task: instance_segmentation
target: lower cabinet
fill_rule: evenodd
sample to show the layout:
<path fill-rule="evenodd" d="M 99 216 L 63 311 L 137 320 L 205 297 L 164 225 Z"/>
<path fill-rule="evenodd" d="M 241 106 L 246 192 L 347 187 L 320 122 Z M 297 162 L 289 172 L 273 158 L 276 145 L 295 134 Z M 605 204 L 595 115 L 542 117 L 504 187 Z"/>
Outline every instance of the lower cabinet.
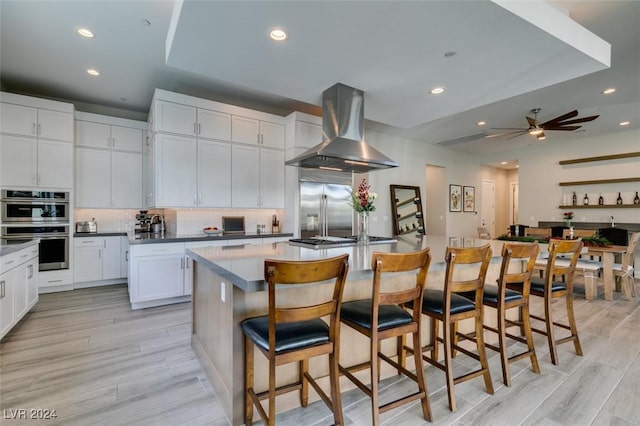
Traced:
<path fill-rule="evenodd" d="M 0 339 L 6 335 L 11 329 L 38 301 L 38 246 L 35 245 L 3 257 L 0 260 L 3 272 L 0 276 Z"/>
<path fill-rule="evenodd" d="M 108 236 L 106 237 L 78 237 L 74 238 L 74 282 L 76 287 L 82 287 L 84 283 L 91 283 L 92 286 L 101 284 L 95 282 L 106 281 L 102 284 L 112 284 L 109 280 L 114 280 L 126 277 L 126 271 L 123 267 L 123 263 L 125 259 L 122 254 L 122 240 L 127 238 L 120 236 Z"/>

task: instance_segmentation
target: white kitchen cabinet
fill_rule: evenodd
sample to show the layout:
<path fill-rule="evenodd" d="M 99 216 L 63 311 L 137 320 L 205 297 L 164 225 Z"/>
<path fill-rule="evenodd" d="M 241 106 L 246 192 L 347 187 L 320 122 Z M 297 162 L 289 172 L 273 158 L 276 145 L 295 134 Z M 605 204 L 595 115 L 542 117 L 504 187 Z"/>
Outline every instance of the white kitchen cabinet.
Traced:
<path fill-rule="evenodd" d="M 284 208 L 285 200 L 284 190 L 285 172 L 285 167 L 284 165 L 285 157 L 284 151 L 261 148 L 260 153 L 260 208 L 274 208 L 279 209 Z"/>
<path fill-rule="evenodd" d="M 128 278 L 129 264 L 129 250 L 130 250 L 128 237 L 123 235 L 120 239 L 121 250 L 120 253 L 120 276 Z"/>
<path fill-rule="evenodd" d="M 142 190 L 143 186 L 142 179 L 142 156 L 140 153 L 111 151 L 111 207 L 125 209 L 138 209 L 142 204 Z"/>
<path fill-rule="evenodd" d="M 303 121 L 295 121 L 296 130 L 296 134 L 295 141 L 296 147 L 306 148 L 310 148 L 314 146 L 323 142 L 323 135 L 322 126 L 316 124 L 310 123 Z"/>
<path fill-rule="evenodd" d="M 143 134 L 143 130 L 139 128 L 135 128 L 119 126 L 115 126 L 111 125 L 111 147 L 113 150 L 134 152 L 140 153 L 142 152 Z"/>
<path fill-rule="evenodd" d="M 245 145 L 233 145 L 232 158 L 232 206 L 238 208 L 284 208 L 284 151 L 274 150 Z"/>
<path fill-rule="evenodd" d="M 202 140 L 198 140 L 198 153 L 197 157 L 198 165 L 197 169 L 198 173 L 197 185 L 198 191 L 198 203 L 199 207 L 230 207 L 232 204 L 232 163 L 231 144 L 227 142 L 219 142 Z"/>
<path fill-rule="evenodd" d="M 284 149 L 285 145 L 285 132 L 284 125 L 242 116 L 232 115 L 232 141 L 242 143 L 258 145 L 279 149 Z"/>
<path fill-rule="evenodd" d="M 197 203 L 197 140 L 193 138 L 161 134 L 156 134 L 154 138 L 156 163 L 156 207 L 195 207 Z"/>
<path fill-rule="evenodd" d="M 108 237 L 103 237 L 103 250 L 104 248 L 102 259 L 102 279 L 104 280 L 122 278 L 121 271 L 121 243 L 120 241 L 121 237 L 117 236 L 110 236 Z"/>
<path fill-rule="evenodd" d="M 142 152 L 142 126 L 134 128 L 134 127 L 119 126 L 101 122 L 81 120 L 76 120 L 75 124 L 76 140 L 76 146 L 82 146 L 91 148 L 106 149 L 112 149 L 121 151 L 138 152 Z M 79 115 L 82 117 L 90 116 L 88 117 L 99 120 L 103 117 L 86 114 Z M 104 117 L 106 121 L 114 121 L 114 118 L 108 117 Z"/>
<path fill-rule="evenodd" d="M 90 121 L 76 120 L 75 123 L 75 130 L 76 146 L 80 146 L 92 148 L 96 148 L 109 149 L 110 145 L 111 130 L 108 124 Z"/>
<path fill-rule="evenodd" d="M 36 245 L 35 254 L 36 258 L 31 257 L 31 258 L 26 265 L 27 283 L 27 297 L 28 305 L 27 310 L 31 309 L 38 301 L 39 297 L 38 288 L 39 290 L 38 281 L 38 270 L 39 266 L 38 257 L 38 250 Z"/>
<path fill-rule="evenodd" d="M 199 108 L 197 110 L 197 134 L 198 138 L 214 139 L 224 141 L 231 141 L 231 115 L 226 113 Z"/>
<path fill-rule="evenodd" d="M 105 208 L 110 207 L 111 199 L 111 188 L 110 184 L 111 176 L 111 153 L 107 150 L 92 149 L 81 147 L 75 148 L 76 156 L 75 206 L 79 208 Z"/>
<path fill-rule="evenodd" d="M 0 339 L 34 306 L 38 299 L 38 246 L 35 245 L 5 256 L 0 259 L 2 274 L 0 274 Z"/>
<path fill-rule="evenodd" d="M 0 339 L 12 328 L 15 323 L 16 314 L 14 298 L 15 300 L 15 287 L 17 279 L 17 270 L 13 269 L 0 275 Z"/>
<path fill-rule="evenodd" d="M 63 142 L 6 135 L 1 135 L 0 140 L 0 174 L 3 186 L 34 187 L 71 188 L 73 180 L 73 145 L 67 142 Z"/>
<path fill-rule="evenodd" d="M 16 135 L 37 136 L 37 109 L 31 107 L 20 105 L 5 103 L 0 104 L 0 120 L 1 128 L 3 133 L 14 134 Z"/>
<path fill-rule="evenodd" d="M 80 237 L 74 239 L 74 281 L 77 283 L 111 280 L 122 278 L 121 240 L 121 236 L 108 236 L 106 237 Z"/>
<path fill-rule="evenodd" d="M 150 256 L 135 258 L 133 264 L 132 280 L 135 280 L 135 302 L 143 302 L 176 297 L 184 295 L 184 255 L 166 255 L 164 256 Z"/>
<path fill-rule="evenodd" d="M 4 133 L 42 138 L 69 142 L 73 142 L 73 115 L 66 112 L 45 109 L 10 103 L 2 103 L 1 108 L 1 131 Z"/>
<path fill-rule="evenodd" d="M 155 102 L 154 107 L 155 131 L 185 135 L 196 136 L 196 108 L 191 106 L 170 102 L 160 100 Z"/>

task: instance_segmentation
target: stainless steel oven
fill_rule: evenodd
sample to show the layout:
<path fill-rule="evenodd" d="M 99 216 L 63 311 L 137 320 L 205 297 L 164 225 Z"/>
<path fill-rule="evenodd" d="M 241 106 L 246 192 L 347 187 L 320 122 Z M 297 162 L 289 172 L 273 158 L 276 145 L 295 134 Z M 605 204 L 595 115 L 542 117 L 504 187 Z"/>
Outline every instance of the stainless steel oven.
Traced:
<path fill-rule="evenodd" d="M 10 225 L 2 227 L 2 245 L 8 245 L 36 239 L 40 239 L 39 250 L 39 270 L 43 271 L 65 269 L 69 269 L 69 225 L 60 224 L 30 225 Z"/>
<path fill-rule="evenodd" d="M 30 191 L 16 190 L 2 190 L 1 194 L 0 205 L 2 224 L 0 228 L 0 236 L 3 246 L 35 239 L 39 239 L 39 270 L 44 271 L 64 269 L 69 269 L 69 227 L 70 215 L 69 192 Z"/>
<path fill-rule="evenodd" d="M 0 205 L 2 224 L 17 223 L 69 222 L 70 213 L 69 198 L 69 192 L 63 192 L 28 191 L 10 190 L 2 190 L 1 207 Z"/>

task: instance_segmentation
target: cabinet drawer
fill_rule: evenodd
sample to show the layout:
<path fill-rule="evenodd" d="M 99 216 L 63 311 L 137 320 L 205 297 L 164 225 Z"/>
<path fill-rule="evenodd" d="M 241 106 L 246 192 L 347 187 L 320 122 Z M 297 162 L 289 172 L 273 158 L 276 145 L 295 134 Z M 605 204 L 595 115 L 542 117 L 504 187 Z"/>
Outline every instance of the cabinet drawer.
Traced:
<path fill-rule="evenodd" d="M 8 255 L 2 256 L 0 259 L 0 273 L 7 272 L 15 267 L 19 264 L 18 260 L 19 258 L 18 256 L 20 252 L 16 252 Z"/>
<path fill-rule="evenodd" d="M 131 253 L 133 257 L 146 256 L 162 255 L 179 254 L 184 254 L 184 243 L 161 243 L 159 244 L 151 244 L 135 245 L 130 247 Z"/>
<path fill-rule="evenodd" d="M 79 247 L 102 247 L 104 243 L 102 237 L 75 237 L 74 240 L 74 247 L 78 248 Z"/>

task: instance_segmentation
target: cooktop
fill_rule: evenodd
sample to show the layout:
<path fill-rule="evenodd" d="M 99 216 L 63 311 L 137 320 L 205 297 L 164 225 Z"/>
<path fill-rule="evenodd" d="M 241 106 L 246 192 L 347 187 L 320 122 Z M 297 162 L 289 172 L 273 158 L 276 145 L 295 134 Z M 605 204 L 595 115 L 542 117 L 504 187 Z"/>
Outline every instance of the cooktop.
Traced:
<path fill-rule="evenodd" d="M 315 249 L 324 248 L 339 247 L 352 246 L 357 244 L 357 236 L 345 237 L 323 237 L 317 236 L 319 237 L 292 239 L 288 240 L 291 245 Z M 369 236 L 369 244 L 379 244 L 396 242 L 397 240 L 391 237 Z"/>

